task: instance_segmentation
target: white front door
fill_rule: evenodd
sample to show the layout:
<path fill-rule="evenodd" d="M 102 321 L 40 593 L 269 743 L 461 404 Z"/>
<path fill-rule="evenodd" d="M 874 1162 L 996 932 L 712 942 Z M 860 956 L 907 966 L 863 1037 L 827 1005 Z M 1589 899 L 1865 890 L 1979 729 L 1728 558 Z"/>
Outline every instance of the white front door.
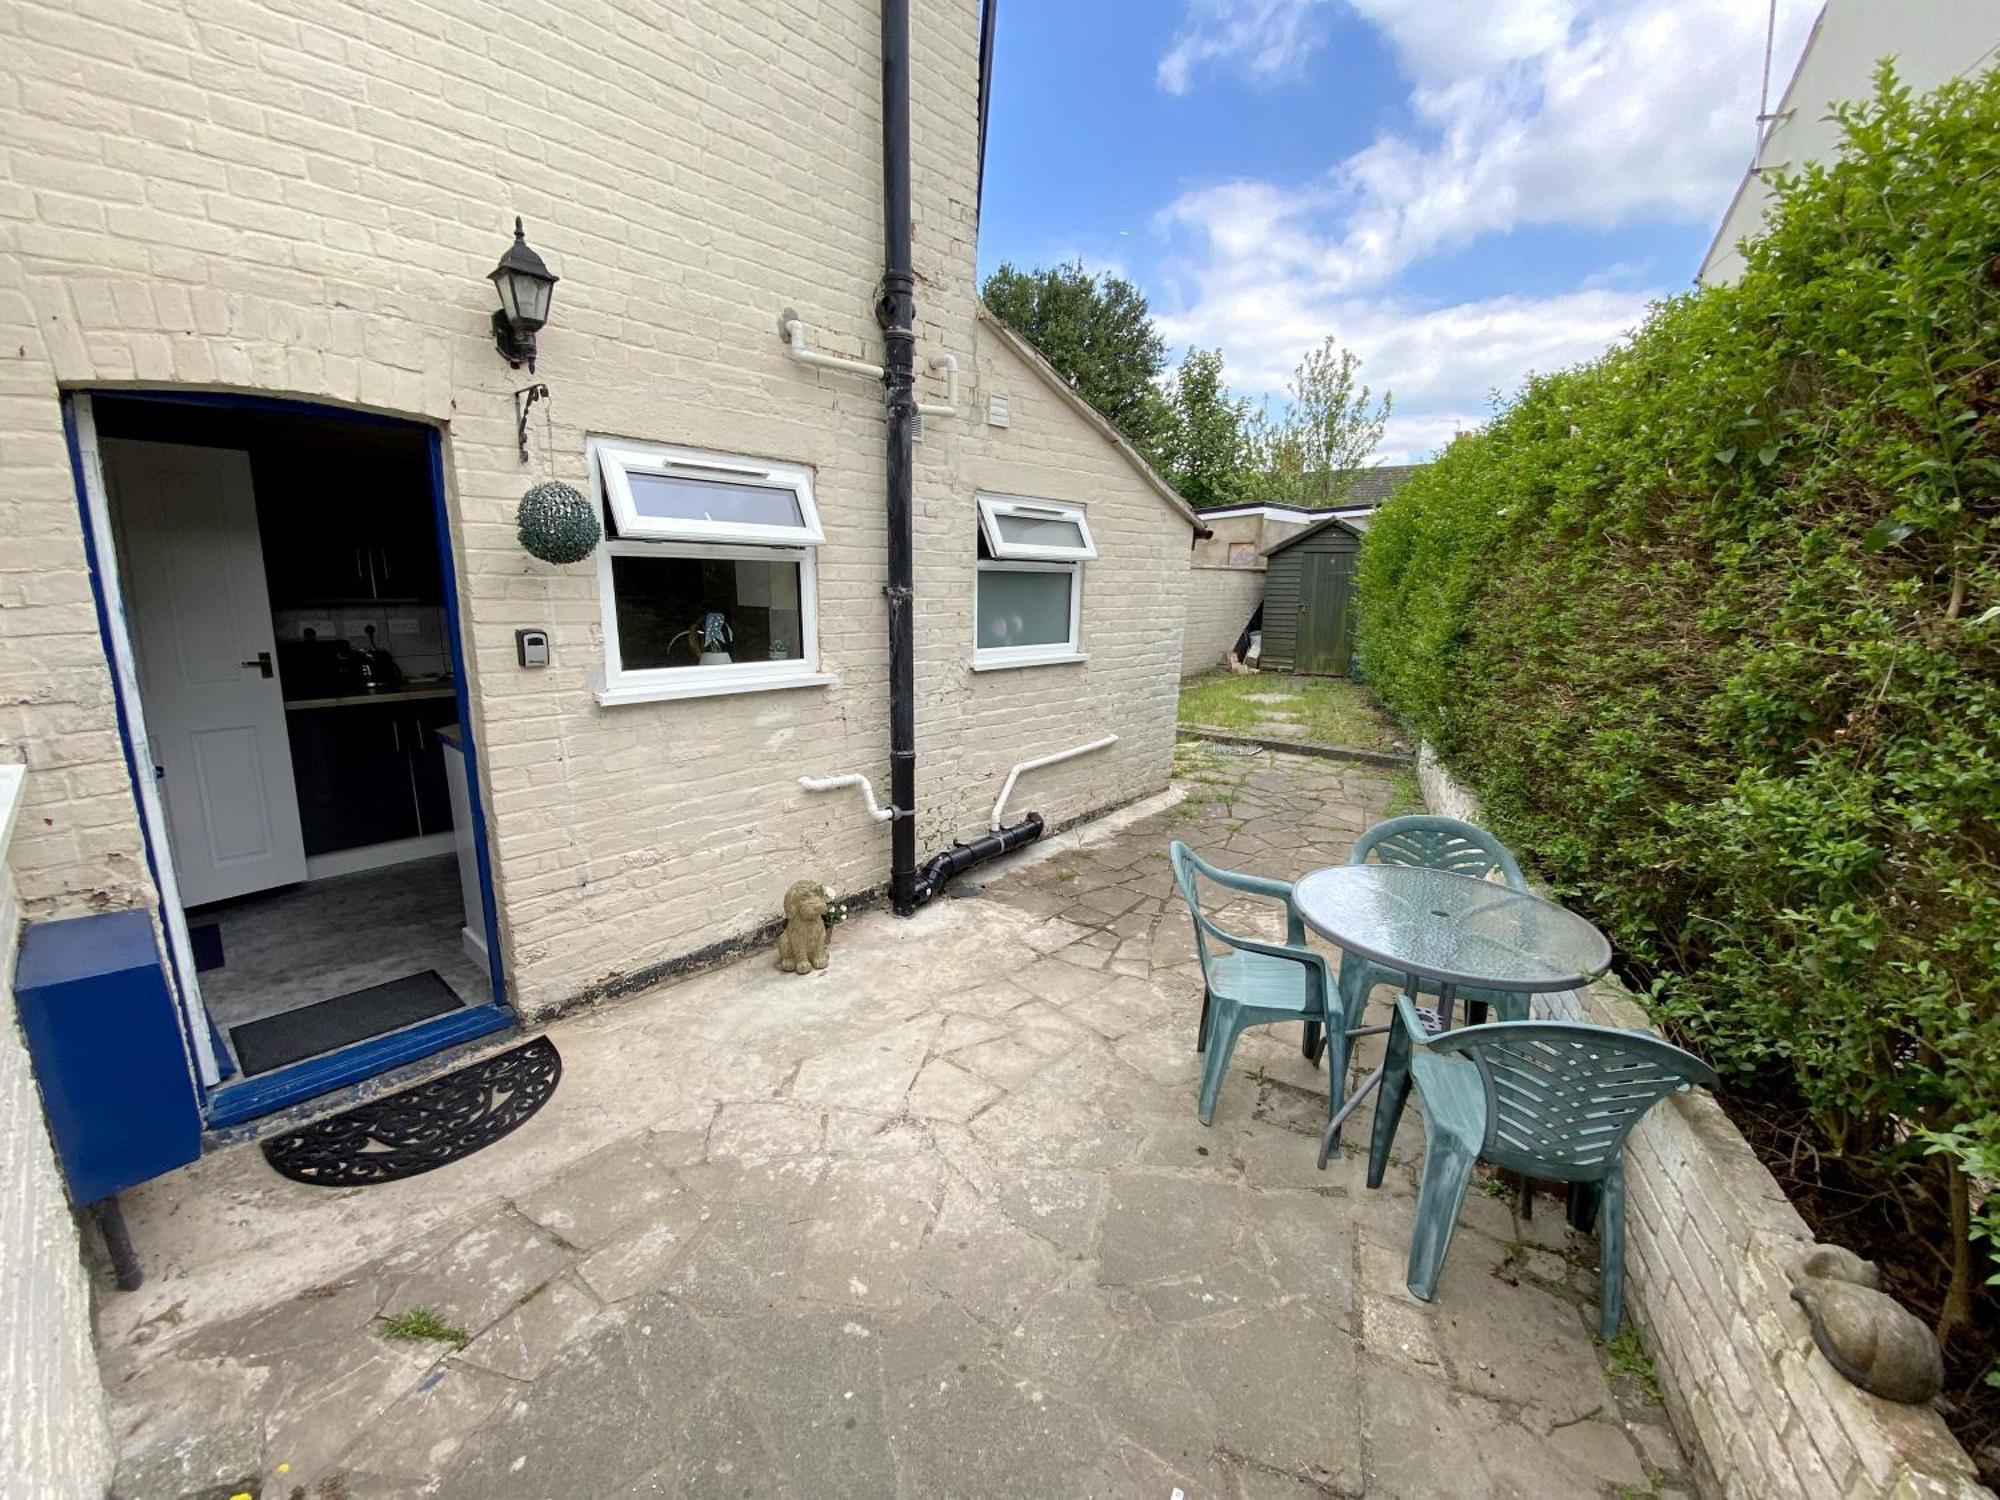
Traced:
<path fill-rule="evenodd" d="M 182 901 L 190 907 L 306 879 L 305 858 L 248 454 L 241 451 L 108 438 L 100 442 L 107 491 L 119 541 L 126 611 L 134 643 L 149 746 L 137 747 L 157 774 Z"/>

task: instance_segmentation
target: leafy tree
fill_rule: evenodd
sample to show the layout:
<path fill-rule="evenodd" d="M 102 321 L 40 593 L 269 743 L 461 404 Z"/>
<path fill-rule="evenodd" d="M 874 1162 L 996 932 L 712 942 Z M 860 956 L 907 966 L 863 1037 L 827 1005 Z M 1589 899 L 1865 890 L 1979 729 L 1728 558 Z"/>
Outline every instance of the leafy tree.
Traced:
<path fill-rule="evenodd" d="M 1345 498 L 1381 439 L 1393 402 L 1387 391 L 1371 410 L 1372 390 L 1359 380 L 1360 358 L 1329 335 L 1319 348 L 1304 355 L 1287 386 L 1289 400 L 1282 415 L 1275 419 L 1261 411 L 1252 424 L 1249 443 L 1255 486 L 1266 501 L 1318 508 L 1335 507 Z"/>
<path fill-rule="evenodd" d="M 1247 471 L 1249 400 L 1232 396 L 1223 380 L 1222 351 L 1189 347 L 1167 390 L 1171 419 L 1162 450 L 1168 477 L 1185 499 L 1197 507 L 1222 506 L 1245 498 L 1250 476 Z"/>
<path fill-rule="evenodd" d="M 1172 421 L 1168 405 L 1155 381 L 1166 365 L 1166 344 L 1152 323 L 1146 297 L 1126 279 L 1108 273 L 1099 278 L 1076 262 L 1024 271 L 1004 262 L 985 282 L 981 296 L 991 311 L 1032 342 L 1069 383 L 1148 457 L 1158 461 Z"/>

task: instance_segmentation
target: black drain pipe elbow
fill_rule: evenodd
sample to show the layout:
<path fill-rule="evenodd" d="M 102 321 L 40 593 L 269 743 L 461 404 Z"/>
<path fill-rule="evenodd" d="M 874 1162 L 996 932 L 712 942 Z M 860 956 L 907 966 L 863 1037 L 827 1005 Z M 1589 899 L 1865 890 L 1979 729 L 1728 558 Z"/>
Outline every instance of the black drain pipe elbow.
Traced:
<path fill-rule="evenodd" d="M 915 883 L 913 909 L 934 897 L 951 878 L 978 864 L 1012 851 L 1039 838 L 1045 830 L 1044 820 L 1039 813 L 1029 812 L 1020 822 L 1000 828 L 970 841 L 961 841 L 930 859 L 924 866 Z"/>
<path fill-rule="evenodd" d="M 885 337 L 884 380 L 888 411 L 887 474 L 887 611 L 890 687 L 890 769 L 892 862 L 890 901 L 897 915 L 910 916 L 918 906 L 916 862 L 913 594 L 913 439 L 917 415 L 913 391 L 915 305 L 911 220 L 911 189 L 909 0 L 881 0 L 882 103 L 885 259 L 877 316 Z"/>

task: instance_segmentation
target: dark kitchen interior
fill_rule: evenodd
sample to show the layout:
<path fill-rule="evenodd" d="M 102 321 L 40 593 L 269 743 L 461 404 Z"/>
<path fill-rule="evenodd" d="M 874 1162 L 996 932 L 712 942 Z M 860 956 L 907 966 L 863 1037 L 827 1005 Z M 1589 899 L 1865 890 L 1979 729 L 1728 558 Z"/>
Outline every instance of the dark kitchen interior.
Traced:
<path fill-rule="evenodd" d="M 469 841 L 456 839 L 445 747 L 458 718 L 425 432 L 413 427 L 355 422 L 279 410 L 214 407 L 100 397 L 93 403 L 99 435 L 248 451 L 308 875 L 306 883 L 188 910 L 190 927 L 219 927 L 221 965 L 201 972 L 198 983 L 217 1032 L 417 972 L 436 970 L 464 1004 L 484 1004 L 493 995 L 485 963 L 459 931 L 484 932 L 459 872 Z"/>

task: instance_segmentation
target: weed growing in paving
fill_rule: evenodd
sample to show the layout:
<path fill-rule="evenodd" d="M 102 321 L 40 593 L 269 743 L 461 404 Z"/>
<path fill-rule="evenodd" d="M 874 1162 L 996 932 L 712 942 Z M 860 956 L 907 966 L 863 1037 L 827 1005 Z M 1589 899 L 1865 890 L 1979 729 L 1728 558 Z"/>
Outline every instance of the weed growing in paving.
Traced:
<path fill-rule="evenodd" d="M 1635 1330 L 1628 1326 L 1621 1329 L 1611 1341 L 1603 1346 L 1607 1371 L 1613 1379 L 1629 1376 L 1649 1399 L 1657 1403 L 1662 1400 L 1656 1368 L 1651 1358 L 1646 1354 Z"/>
<path fill-rule="evenodd" d="M 1386 816 L 1391 817 L 1427 811 L 1427 804 L 1420 783 L 1414 770 L 1406 767 L 1396 770 L 1391 776 L 1388 802 L 1385 810 Z"/>
<path fill-rule="evenodd" d="M 464 1328 L 446 1322 L 439 1313 L 429 1307 L 415 1306 L 393 1317 L 383 1319 L 380 1332 L 385 1339 L 401 1342 L 436 1341 L 450 1344 L 456 1349 L 463 1349 L 470 1343 L 470 1336 Z"/>

